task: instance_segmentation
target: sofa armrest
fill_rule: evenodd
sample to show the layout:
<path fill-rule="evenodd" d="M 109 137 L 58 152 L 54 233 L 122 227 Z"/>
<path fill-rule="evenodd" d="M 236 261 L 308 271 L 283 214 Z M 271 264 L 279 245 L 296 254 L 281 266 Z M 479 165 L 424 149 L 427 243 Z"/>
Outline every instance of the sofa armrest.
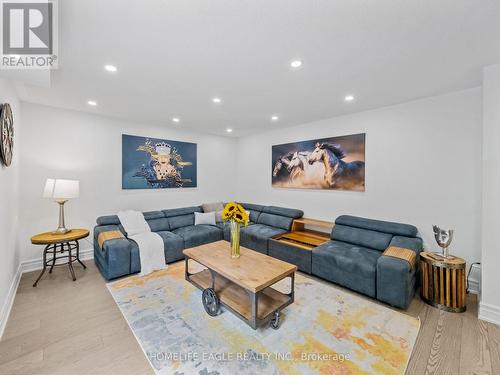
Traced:
<path fill-rule="evenodd" d="M 389 246 L 393 246 L 398 247 L 409 249 L 415 251 L 417 256 L 419 255 L 423 248 L 423 243 L 421 238 L 417 237 L 394 236 L 391 241 L 389 245 Z"/>
<path fill-rule="evenodd" d="M 103 246 L 103 251 L 105 260 L 108 267 L 107 271 L 109 279 L 131 274 L 131 253 L 132 245 L 131 241 L 125 238 L 117 238 L 115 239 L 111 239 L 105 242 Z"/>
<path fill-rule="evenodd" d="M 120 229 L 118 225 L 98 225 L 96 226 L 95 226 L 93 231 L 94 237 L 94 242 L 97 244 L 99 236 L 100 234 L 104 232 L 115 231 L 120 231 Z"/>
<path fill-rule="evenodd" d="M 125 237 L 108 239 L 100 247 L 98 242 L 99 236 L 106 232 L 115 232 L 120 231 L 120 227 L 117 225 L 99 225 L 94 228 L 94 258 L 99 258 L 98 260 L 101 267 L 101 271 L 108 280 L 125 275 L 131 274 L 131 253 L 133 245 L 131 241 Z"/>
<path fill-rule="evenodd" d="M 399 308 L 406 309 L 411 301 L 415 291 L 416 279 L 416 267 L 411 267 L 410 263 L 406 260 L 397 258 L 390 256 L 383 255 L 377 259 L 377 299 Z"/>

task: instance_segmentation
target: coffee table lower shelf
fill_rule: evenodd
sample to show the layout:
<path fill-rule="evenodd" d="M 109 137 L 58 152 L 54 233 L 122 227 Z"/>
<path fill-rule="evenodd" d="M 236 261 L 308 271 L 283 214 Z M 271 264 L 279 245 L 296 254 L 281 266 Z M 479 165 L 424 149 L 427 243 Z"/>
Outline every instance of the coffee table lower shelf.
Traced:
<path fill-rule="evenodd" d="M 242 287 L 218 274 L 214 270 L 207 269 L 191 274 L 188 270 L 188 261 L 194 259 L 185 258 L 186 270 L 185 279 L 198 288 L 203 291 L 213 290 L 217 296 L 218 302 L 222 306 L 229 310 L 254 329 L 267 323 L 271 323 L 271 327 L 278 330 L 280 323 L 281 310 L 294 302 L 294 273 L 288 276 L 291 280 L 291 290 L 288 294 L 280 292 L 270 286 L 258 292 L 254 293 Z M 218 305 L 216 310 L 214 316 L 218 314 Z M 207 313 L 211 314 L 207 309 Z"/>

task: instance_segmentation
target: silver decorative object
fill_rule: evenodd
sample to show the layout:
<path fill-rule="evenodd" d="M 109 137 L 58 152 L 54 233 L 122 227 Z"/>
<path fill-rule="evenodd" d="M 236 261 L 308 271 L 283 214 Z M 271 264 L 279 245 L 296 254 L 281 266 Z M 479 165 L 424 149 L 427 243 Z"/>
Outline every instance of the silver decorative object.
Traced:
<path fill-rule="evenodd" d="M 435 239 L 437 243 L 442 249 L 442 256 L 446 258 L 449 258 L 449 253 L 448 248 L 452 241 L 453 237 L 454 230 L 450 229 L 451 230 L 444 230 L 440 228 L 436 225 L 433 225 L 433 228 Z"/>

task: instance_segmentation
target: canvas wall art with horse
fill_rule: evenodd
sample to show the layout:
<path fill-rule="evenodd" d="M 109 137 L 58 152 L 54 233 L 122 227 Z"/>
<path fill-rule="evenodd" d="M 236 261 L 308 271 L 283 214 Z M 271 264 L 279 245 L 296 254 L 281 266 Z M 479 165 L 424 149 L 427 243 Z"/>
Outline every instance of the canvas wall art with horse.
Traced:
<path fill-rule="evenodd" d="M 283 188 L 326 189 L 357 191 L 365 191 L 365 133 L 334 137 L 277 145 L 272 146 L 272 187 Z"/>
<path fill-rule="evenodd" d="M 122 135 L 122 189 L 149 189 L 197 187 L 197 145 L 192 143 L 127 135 Z"/>

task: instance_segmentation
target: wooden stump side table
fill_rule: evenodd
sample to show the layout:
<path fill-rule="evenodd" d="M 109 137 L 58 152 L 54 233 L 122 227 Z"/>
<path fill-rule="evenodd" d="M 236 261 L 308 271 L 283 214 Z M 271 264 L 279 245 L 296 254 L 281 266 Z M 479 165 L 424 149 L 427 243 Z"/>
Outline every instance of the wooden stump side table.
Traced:
<path fill-rule="evenodd" d="M 439 309 L 451 312 L 464 312 L 466 309 L 466 263 L 464 259 L 452 256 L 445 258 L 437 254 L 429 252 L 420 252 L 421 268 L 421 297 L 427 303 Z"/>
<path fill-rule="evenodd" d="M 35 288 L 48 267 L 50 267 L 49 273 L 52 273 L 54 266 L 59 266 L 68 265 L 73 281 L 77 281 L 73 269 L 73 263 L 78 261 L 86 270 L 86 266 L 79 260 L 79 240 L 88 237 L 89 233 L 88 229 L 73 229 L 64 234 L 61 234 L 50 232 L 41 233 L 34 236 L 31 239 L 32 244 L 42 245 L 46 245 L 43 254 L 43 268 L 39 276 L 33 285 Z M 68 258 L 67 262 L 60 263 L 56 263 L 57 259 Z M 50 259 L 46 259 L 48 254 Z M 75 251 L 75 255 L 73 255 L 73 251 Z"/>

